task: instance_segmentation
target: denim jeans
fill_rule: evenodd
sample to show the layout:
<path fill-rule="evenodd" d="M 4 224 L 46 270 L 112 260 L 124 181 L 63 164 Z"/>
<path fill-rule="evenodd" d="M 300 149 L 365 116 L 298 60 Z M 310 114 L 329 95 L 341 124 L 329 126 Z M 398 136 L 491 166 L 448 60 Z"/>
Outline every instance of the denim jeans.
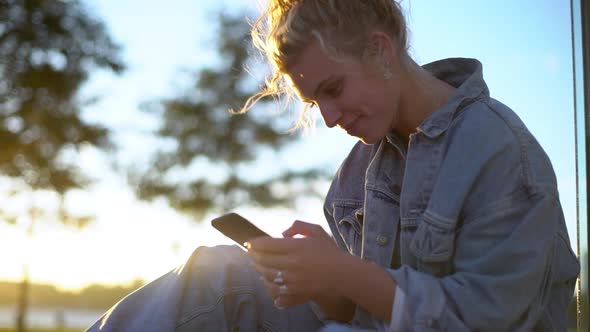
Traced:
<path fill-rule="evenodd" d="M 355 331 L 353 327 L 337 324 L 324 325 L 311 310 L 308 304 L 281 310 L 275 307 L 273 300 L 268 294 L 259 276 L 250 265 L 250 259 L 243 250 L 236 246 L 217 246 L 215 247 L 201 247 L 196 250 L 186 263 L 130 294 L 105 313 L 88 331 L 92 332 L 101 331 L 181 332 L 196 331 L 267 331 L 271 332 L 302 331 L 322 331 L 326 332 Z"/>

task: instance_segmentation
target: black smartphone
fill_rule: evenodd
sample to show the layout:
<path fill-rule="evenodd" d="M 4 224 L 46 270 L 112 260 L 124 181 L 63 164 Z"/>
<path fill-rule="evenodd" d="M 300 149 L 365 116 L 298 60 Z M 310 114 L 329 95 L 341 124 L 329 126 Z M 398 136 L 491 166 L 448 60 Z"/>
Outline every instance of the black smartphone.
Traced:
<path fill-rule="evenodd" d="M 212 226 L 237 243 L 244 248 L 244 243 L 254 238 L 262 236 L 270 236 L 249 221 L 247 219 L 236 213 L 229 213 L 216 218 L 211 221 Z"/>

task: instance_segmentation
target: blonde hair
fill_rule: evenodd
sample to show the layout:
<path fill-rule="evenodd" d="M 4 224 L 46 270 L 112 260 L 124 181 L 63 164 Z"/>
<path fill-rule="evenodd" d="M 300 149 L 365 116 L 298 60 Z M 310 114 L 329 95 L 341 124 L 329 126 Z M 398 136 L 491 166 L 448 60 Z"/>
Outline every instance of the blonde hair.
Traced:
<path fill-rule="evenodd" d="M 285 75 L 287 68 L 295 62 L 297 57 L 314 37 L 327 54 L 337 60 L 343 61 L 347 59 L 366 59 L 371 52 L 368 43 L 368 37 L 371 32 L 378 30 L 389 34 L 396 42 L 402 58 L 406 58 L 408 48 L 406 23 L 400 5 L 394 0 L 269 0 L 267 6 L 253 25 L 251 32 L 254 44 L 265 56 L 272 68 L 272 74 L 265 79 L 265 87 L 249 98 L 240 112 L 246 112 L 260 99 L 269 96 L 277 98 L 284 98 L 288 101 L 292 100 L 293 95 L 291 87 Z M 295 128 L 307 127 L 313 124 L 313 119 L 308 114 L 309 105 L 301 112 Z"/>

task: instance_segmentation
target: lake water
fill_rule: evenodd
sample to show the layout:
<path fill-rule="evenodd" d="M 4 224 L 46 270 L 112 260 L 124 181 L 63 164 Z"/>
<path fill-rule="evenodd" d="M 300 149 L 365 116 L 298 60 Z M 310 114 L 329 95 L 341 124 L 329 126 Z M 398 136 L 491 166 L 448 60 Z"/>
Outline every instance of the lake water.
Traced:
<path fill-rule="evenodd" d="M 27 318 L 27 326 L 31 327 L 50 328 L 54 328 L 62 325 L 69 328 L 79 328 L 83 330 L 95 322 L 103 313 L 98 311 L 75 309 L 63 309 L 63 310 L 52 308 L 31 308 L 28 313 Z M 12 327 L 15 325 L 16 317 L 16 307 L 0 307 L 0 327 Z"/>

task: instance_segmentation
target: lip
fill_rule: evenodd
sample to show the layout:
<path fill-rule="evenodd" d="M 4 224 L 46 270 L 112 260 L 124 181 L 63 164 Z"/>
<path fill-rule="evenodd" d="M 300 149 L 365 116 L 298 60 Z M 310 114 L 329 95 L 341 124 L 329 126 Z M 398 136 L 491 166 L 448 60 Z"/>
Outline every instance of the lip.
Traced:
<path fill-rule="evenodd" d="M 344 124 L 340 126 L 350 135 L 355 136 L 354 133 L 356 132 L 355 128 L 356 129 L 358 122 L 358 117 L 357 117 L 345 125 Z"/>

